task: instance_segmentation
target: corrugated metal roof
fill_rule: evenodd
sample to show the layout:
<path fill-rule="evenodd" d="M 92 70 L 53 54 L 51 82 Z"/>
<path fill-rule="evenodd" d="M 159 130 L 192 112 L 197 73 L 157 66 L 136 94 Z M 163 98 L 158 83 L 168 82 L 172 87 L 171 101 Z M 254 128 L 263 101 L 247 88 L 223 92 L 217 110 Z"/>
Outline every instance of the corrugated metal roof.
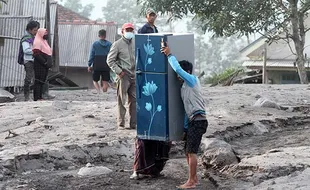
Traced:
<path fill-rule="evenodd" d="M 21 40 L 19 39 L 21 38 L 8 36 L 0 35 L 0 38 L 9 39 L 10 39 Z"/>
<path fill-rule="evenodd" d="M 11 0 L 9 1 L 8 1 L 7 5 L 3 5 L 2 9 L 0 9 L 0 15 L 19 16 L 25 16 L 27 17 L 32 16 L 34 21 L 35 20 L 39 22 L 41 27 L 45 27 L 46 6 L 47 1 L 45 0 Z M 50 3 L 50 13 L 51 27 L 51 31 L 49 31 L 51 36 L 52 45 L 53 47 L 54 31 L 55 27 L 56 17 L 57 2 L 51 0 Z M 25 24 L 24 29 L 26 26 Z"/>
<path fill-rule="evenodd" d="M 267 60 L 266 66 L 269 67 L 294 67 L 294 62 L 296 61 L 292 60 Z M 263 65 L 263 61 L 261 60 L 247 60 L 243 62 L 243 66 L 246 67 L 262 67 Z M 305 66 L 307 65 L 306 63 Z"/>
<path fill-rule="evenodd" d="M 47 0 L 9 0 L 7 5 L 3 5 L 2 9 L 0 9 L 0 26 L 6 26 L 4 27 L 0 27 L 0 35 L 13 37 L 16 38 L 21 38 L 25 32 L 26 25 L 31 19 L 39 21 L 42 28 L 45 24 L 46 4 Z M 19 41 L 11 39 L 5 39 L 4 47 L 0 47 L 0 87 L 17 86 L 23 86 L 24 80 L 24 68 L 17 63 L 17 59 L 19 47 Z M 54 36 L 54 26 L 55 24 L 57 3 L 52 0 L 50 4 L 51 10 L 50 9 L 51 17 L 51 29 L 50 33 L 52 38 L 52 43 Z"/>
<path fill-rule="evenodd" d="M 2 9 L 0 10 L 0 14 L 4 15 L 19 16 L 34 16 L 32 17 L 36 20 L 40 20 L 44 19 L 46 10 L 46 0 L 9 0 L 7 4 L 8 5 L 3 5 Z"/>
<path fill-rule="evenodd" d="M 104 28 L 107 32 L 107 40 L 113 43 L 115 40 L 117 29 L 117 25 L 114 23 L 108 23 L 104 24 L 103 23 L 99 24 L 59 24 L 59 46 L 60 62 L 60 66 L 77 67 L 87 67 L 88 59 L 91 46 L 94 41 L 98 40 L 98 31 Z"/>
<path fill-rule="evenodd" d="M 29 20 L 33 17 L 29 16 L 25 17 L 11 16 L 4 16 L 0 15 L 0 26 L 6 26 L 0 28 L 0 35 L 13 37 L 20 38 L 25 32 L 25 28 L 27 24 Z M 27 22 L 25 23 L 25 19 Z"/>
<path fill-rule="evenodd" d="M 4 46 L 0 47 L 0 87 L 17 86 L 23 86 L 24 77 L 25 75 L 23 67 L 17 63 L 17 59 L 19 46 L 19 40 L 9 39 L 5 39 Z M 24 29 L 27 24 L 32 17 L 0 17 L 0 25 L 5 27 L 0 27 L 0 34 L 12 37 L 20 38 L 25 33 Z"/>

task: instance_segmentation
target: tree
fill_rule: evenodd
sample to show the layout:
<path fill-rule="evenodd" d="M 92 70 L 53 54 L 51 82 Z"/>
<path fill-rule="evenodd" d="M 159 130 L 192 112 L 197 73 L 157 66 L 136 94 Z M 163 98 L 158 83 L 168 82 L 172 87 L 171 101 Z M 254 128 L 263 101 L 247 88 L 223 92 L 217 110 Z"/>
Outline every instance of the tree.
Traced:
<path fill-rule="evenodd" d="M 92 4 L 88 4 L 84 6 L 82 5 L 81 0 L 66 0 L 64 4 L 64 8 L 65 7 L 75 12 L 80 14 L 85 17 L 89 18 L 91 15 L 92 10 L 94 9 L 94 5 Z M 63 2 L 63 0 L 60 1 Z"/>
<path fill-rule="evenodd" d="M 195 18 L 199 20 L 203 29 L 208 31 L 212 31 L 217 36 L 248 35 L 255 33 L 259 33 L 265 36 L 269 42 L 280 40 L 284 40 L 288 42 L 292 41 L 295 47 L 296 63 L 301 83 L 303 84 L 308 83 L 307 73 L 304 66 L 305 60 L 304 49 L 306 32 L 310 30 L 304 23 L 305 20 L 310 9 L 310 0 L 226 0 L 185 0 L 181 1 L 173 0 L 137 0 L 137 3 L 142 5 L 144 8 L 151 7 L 162 13 L 172 13 L 172 18 L 182 18 L 191 13 L 195 15 Z"/>
<path fill-rule="evenodd" d="M 106 21 L 114 21 L 121 25 L 128 22 L 136 23 L 139 22 L 145 22 L 145 19 L 142 17 L 140 15 L 141 6 L 137 6 L 135 2 L 135 0 L 126 0 L 128 1 L 120 0 L 109 0 L 106 6 L 102 8 L 102 10 L 104 17 Z"/>
<path fill-rule="evenodd" d="M 2 3 L 7 4 L 7 0 L 0 0 L 0 8 L 2 8 Z"/>
<path fill-rule="evenodd" d="M 91 15 L 91 13 L 95 6 L 93 4 L 89 4 L 85 6 L 84 6 L 82 11 L 79 13 L 85 17 L 89 18 Z"/>
<path fill-rule="evenodd" d="M 241 65 L 240 58 L 240 54 L 239 49 L 243 48 L 246 44 L 244 39 L 240 38 L 237 38 L 237 36 L 225 37 L 217 37 L 211 38 L 209 34 L 204 34 L 203 30 L 199 26 L 199 22 L 195 19 L 188 18 L 191 20 L 187 22 L 187 31 L 195 34 L 195 70 L 199 75 L 203 70 L 207 77 L 214 73 L 218 74 L 229 68 L 233 67 L 237 67 Z M 205 40 L 208 39 L 208 41 Z"/>
<path fill-rule="evenodd" d="M 212 38 L 208 40 L 208 43 L 205 43 L 203 38 L 202 42 L 197 42 L 200 37 L 195 38 L 195 49 L 196 63 L 199 69 L 199 63 L 201 68 L 205 72 L 207 76 L 214 73 L 218 74 L 224 71 L 229 68 L 235 68 L 241 66 L 240 58 L 240 54 L 238 50 L 244 43 L 243 39 L 237 39 L 236 35 L 231 37 L 226 37 Z M 240 43 L 236 43 L 240 40 Z"/>

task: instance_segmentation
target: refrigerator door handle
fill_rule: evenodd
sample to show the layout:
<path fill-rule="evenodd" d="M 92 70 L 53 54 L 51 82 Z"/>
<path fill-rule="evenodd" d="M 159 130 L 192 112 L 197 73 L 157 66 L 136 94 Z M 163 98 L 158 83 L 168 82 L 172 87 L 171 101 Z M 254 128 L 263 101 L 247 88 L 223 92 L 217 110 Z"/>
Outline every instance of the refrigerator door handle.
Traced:
<path fill-rule="evenodd" d="M 140 48 L 137 48 L 136 51 L 136 68 L 137 72 L 138 70 L 142 70 L 140 68 L 141 65 L 143 69 L 143 65 L 138 64 L 141 63 L 140 58 Z"/>
<path fill-rule="evenodd" d="M 140 69 L 136 71 L 137 83 L 137 93 L 139 100 L 141 97 L 141 80 L 142 72 Z"/>
<path fill-rule="evenodd" d="M 140 100 L 141 97 L 141 80 L 142 70 L 141 72 L 139 61 L 140 63 L 140 48 L 137 48 L 136 51 L 136 74 L 137 86 L 136 90 L 137 88 L 137 95 Z"/>

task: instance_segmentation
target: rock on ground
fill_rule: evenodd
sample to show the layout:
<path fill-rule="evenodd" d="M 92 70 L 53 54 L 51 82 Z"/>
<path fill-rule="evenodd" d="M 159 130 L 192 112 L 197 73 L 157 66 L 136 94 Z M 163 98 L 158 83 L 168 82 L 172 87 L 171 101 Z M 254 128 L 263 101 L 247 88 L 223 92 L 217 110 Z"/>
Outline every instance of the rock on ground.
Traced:
<path fill-rule="evenodd" d="M 235 153 L 230 144 L 229 144 L 224 141 L 218 139 L 212 138 L 207 138 L 202 140 L 201 145 L 202 149 L 204 153 L 203 156 L 203 160 L 204 164 L 208 167 L 221 168 L 227 165 L 233 164 L 237 164 L 238 163 L 238 159 Z"/>
<path fill-rule="evenodd" d="M 15 97 L 15 96 L 8 92 L 8 91 L 1 89 L 0 90 L 0 103 L 11 102 L 13 102 Z"/>
<path fill-rule="evenodd" d="M 259 166 L 261 169 L 266 170 L 275 170 L 276 168 L 293 167 L 302 167 L 305 165 L 309 167 L 310 165 L 310 157 L 309 153 L 310 151 L 310 147 L 308 146 L 305 146 L 301 147 L 292 147 L 279 149 L 278 151 L 269 151 L 269 152 L 265 154 L 243 159 L 242 160 L 239 164 L 239 166 Z"/>
<path fill-rule="evenodd" d="M 280 110 L 281 109 L 279 105 L 275 102 L 265 98 L 260 98 L 255 102 L 254 107 L 262 107 L 271 108 L 275 108 Z"/>
<path fill-rule="evenodd" d="M 91 166 L 87 165 L 87 166 L 80 169 L 78 173 L 78 175 L 83 176 L 97 176 L 106 175 L 112 172 L 112 170 L 106 167 L 100 166 Z"/>

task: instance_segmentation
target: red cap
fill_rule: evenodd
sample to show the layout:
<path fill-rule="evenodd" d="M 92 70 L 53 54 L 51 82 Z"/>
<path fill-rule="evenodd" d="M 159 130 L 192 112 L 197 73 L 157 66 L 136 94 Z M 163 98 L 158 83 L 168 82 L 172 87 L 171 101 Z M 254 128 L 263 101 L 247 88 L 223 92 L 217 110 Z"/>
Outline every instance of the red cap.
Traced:
<path fill-rule="evenodd" d="M 132 23 L 126 23 L 122 26 L 122 30 L 127 29 L 129 28 L 134 29 L 134 27 Z"/>

